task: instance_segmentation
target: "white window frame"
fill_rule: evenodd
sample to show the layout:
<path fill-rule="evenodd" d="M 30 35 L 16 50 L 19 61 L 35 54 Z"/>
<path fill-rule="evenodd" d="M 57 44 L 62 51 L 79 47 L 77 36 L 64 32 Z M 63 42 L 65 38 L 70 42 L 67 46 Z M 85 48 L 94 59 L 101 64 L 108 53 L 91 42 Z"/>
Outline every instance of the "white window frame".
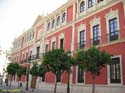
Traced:
<path fill-rule="evenodd" d="M 77 44 L 81 43 L 80 42 L 80 32 L 84 30 L 85 32 L 85 42 L 87 40 L 86 37 L 86 24 L 81 24 L 78 28 L 78 33 Z M 85 46 L 85 48 L 87 44 L 86 42 Z"/>
<path fill-rule="evenodd" d="M 81 0 L 79 3 L 79 13 L 82 13 L 86 11 L 87 6 L 86 5 L 86 1 L 85 0 Z M 80 6 L 83 1 L 84 1 L 85 5 L 85 10 L 81 12 L 80 11 L 81 7 Z"/>
<path fill-rule="evenodd" d="M 51 48 L 52 50 L 52 45 L 54 41 L 55 43 L 55 50 L 56 48 L 56 37 L 52 37 L 51 42 Z"/>
<path fill-rule="evenodd" d="M 48 51 L 49 49 L 49 40 L 46 40 L 45 43 L 44 54 L 46 51 L 46 45 L 48 45 Z"/>
<path fill-rule="evenodd" d="M 61 22 L 59 22 L 63 25 L 65 25 L 67 21 L 67 14 L 66 10 L 64 10 L 61 15 L 60 18 L 61 16 L 60 20 Z M 64 12 L 65 14 L 65 21 L 63 22 L 62 23 L 62 19 Z"/>
<path fill-rule="evenodd" d="M 112 9 L 105 15 L 105 18 L 106 18 L 106 25 L 107 27 L 106 28 L 107 28 L 107 31 L 106 34 L 109 34 L 109 20 L 113 19 L 113 18 L 117 18 L 117 23 L 118 23 L 118 30 L 120 30 L 120 26 L 119 26 L 119 15 L 118 15 L 118 9 L 117 10 L 113 10 Z M 119 35 L 120 36 L 120 35 Z M 109 39 L 109 38 L 108 39 Z M 108 41 L 109 41 L 109 40 Z"/>
<path fill-rule="evenodd" d="M 119 85 L 123 85 L 123 77 L 122 73 L 123 75 L 122 68 L 122 55 L 118 55 L 111 57 L 114 58 L 120 58 L 120 65 L 121 77 L 121 83 L 110 83 L 110 66 L 107 66 L 108 71 L 107 69 L 108 76 L 107 74 L 108 78 L 107 76 L 108 80 L 108 85 L 112 85 L 116 86 Z"/>
<path fill-rule="evenodd" d="M 61 15 L 59 15 L 61 14 L 57 15 L 56 20 L 56 27 L 59 28 L 61 21 Z M 57 26 L 57 21 L 58 17 L 60 17 L 58 25 Z"/>
<path fill-rule="evenodd" d="M 58 48 L 60 48 L 60 39 L 64 39 L 63 44 L 63 49 L 64 47 L 65 41 L 64 37 L 65 37 L 64 33 L 61 33 L 58 38 Z"/>
<path fill-rule="evenodd" d="M 101 36 L 101 24 L 100 17 L 98 18 L 94 17 L 93 20 L 90 21 L 90 33 L 91 31 L 90 36 L 91 34 L 90 38 L 92 41 L 93 37 L 93 27 L 97 25 L 99 25 L 100 34 L 99 32 L 100 38 Z M 100 45 L 101 43 L 101 37 L 100 39 Z"/>

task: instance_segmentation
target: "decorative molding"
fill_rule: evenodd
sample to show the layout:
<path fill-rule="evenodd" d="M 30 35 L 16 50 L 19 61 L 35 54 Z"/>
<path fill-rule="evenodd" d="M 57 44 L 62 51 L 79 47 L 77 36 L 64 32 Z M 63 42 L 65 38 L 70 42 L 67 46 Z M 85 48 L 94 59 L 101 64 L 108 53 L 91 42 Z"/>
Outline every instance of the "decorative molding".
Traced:
<path fill-rule="evenodd" d="M 110 19 L 115 17 L 118 16 L 118 9 L 116 10 L 112 10 L 111 8 L 110 12 L 108 12 L 105 16 L 106 19 Z"/>
<path fill-rule="evenodd" d="M 86 24 L 81 24 L 78 28 L 78 34 L 77 43 L 79 43 L 80 39 L 79 41 L 80 37 L 80 32 L 84 30 L 85 30 L 85 41 L 86 39 Z"/>
<path fill-rule="evenodd" d="M 101 17 L 97 18 L 94 16 L 94 17 L 90 22 L 91 29 L 90 27 L 91 34 L 90 32 L 91 37 L 89 38 L 93 39 L 93 26 L 100 24 L 99 25 L 99 27 L 100 29 L 101 30 L 101 26 L 100 25 L 101 25 L 100 18 Z M 101 36 L 101 32 L 100 30 L 100 36 Z"/>

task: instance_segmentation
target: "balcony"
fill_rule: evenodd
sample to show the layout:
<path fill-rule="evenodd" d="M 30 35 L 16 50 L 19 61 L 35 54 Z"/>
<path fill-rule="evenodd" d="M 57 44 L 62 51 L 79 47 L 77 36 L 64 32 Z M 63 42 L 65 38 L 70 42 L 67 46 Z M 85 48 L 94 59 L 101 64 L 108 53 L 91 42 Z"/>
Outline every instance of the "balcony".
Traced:
<path fill-rule="evenodd" d="M 78 50 L 86 47 L 86 41 L 81 41 L 83 42 L 77 43 L 77 48 Z"/>
<path fill-rule="evenodd" d="M 91 44 L 93 45 L 97 45 L 101 44 L 101 36 L 97 36 L 99 37 L 96 37 L 92 39 L 91 40 Z"/>
<path fill-rule="evenodd" d="M 29 56 L 28 61 L 33 61 L 34 60 L 41 59 L 43 57 L 43 53 L 38 53 L 40 54 L 34 54 L 36 55 Z"/>
<path fill-rule="evenodd" d="M 117 40 L 121 39 L 120 38 L 120 31 L 116 30 L 118 31 L 111 32 L 108 34 L 107 35 L 107 41 L 109 42 Z"/>

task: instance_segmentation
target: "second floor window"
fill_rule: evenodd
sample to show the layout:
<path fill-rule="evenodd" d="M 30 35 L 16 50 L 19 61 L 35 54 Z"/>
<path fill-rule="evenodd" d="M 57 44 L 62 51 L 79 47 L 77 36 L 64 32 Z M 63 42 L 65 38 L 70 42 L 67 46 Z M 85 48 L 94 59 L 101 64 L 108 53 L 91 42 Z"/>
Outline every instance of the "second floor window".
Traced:
<path fill-rule="evenodd" d="M 88 8 L 90 8 L 94 6 L 95 2 L 95 0 L 88 0 Z"/>
<path fill-rule="evenodd" d="M 112 18 L 114 19 L 109 20 L 109 37 L 110 41 L 117 40 L 118 38 L 118 33 L 119 35 L 118 30 L 118 25 L 117 18 Z"/>
<path fill-rule="evenodd" d="M 36 49 L 36 58 L 39 58 L 40 51 L 40 47 L 39 45 Z"/>
<path fill-rule="evenodd" d="M 48 44 L 46 44 L 45 48 L 45 52 L 48 52 Z"/>
<path fill-rule="evenodd" d="M 85 9 L 85 1 L 82 1 L 80 4 L 80 13 L 84 11 Z"/>
<path fill-rule="evenodd" d="M 26 63 L 28 60 L 28 52 L 26 52 Z"/>
<path fill-rule="evenodd" d="M 84 30 L 80 32 L 80 45 L 79 43 L 80 47 L 80 48 L 84 48 L 86 43 L 85 38 L 85 30 Z"/>
<path fill-rule="evenodd" d="M 52 49 L 55 49 L 55 44 L 56 46 L 55 42 L 56 41 L 52 42 Z"/>
<path fill-rule="evenodd" d="M 99 24 L 94 26 L 93 27 L 93 45 L 96 45 L 100 43 L 100 29 Z"/>
<path fill-rule="evenodd" d="M 60 40 L 60 48 L 64 49 L 63 48 L 64 39 L 63 38 L 61 39 Z"/>
<path fill-rule="evenodd" d="M 66 13 L 64 12 L 62 16 L 62 23 L 66 21 Z"/>

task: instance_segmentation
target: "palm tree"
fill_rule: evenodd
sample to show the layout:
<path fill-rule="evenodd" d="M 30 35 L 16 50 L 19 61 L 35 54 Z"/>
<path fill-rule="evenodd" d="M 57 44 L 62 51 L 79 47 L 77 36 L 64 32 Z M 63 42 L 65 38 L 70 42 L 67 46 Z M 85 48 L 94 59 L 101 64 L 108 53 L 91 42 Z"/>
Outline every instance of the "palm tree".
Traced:
<path fill-rule="evenodd" d="M 106 64 L 110 64 L 111 60 L 111 55 L 104 51 L 100 51 L 96 48 L 94 47 L 92 47 L 86 51 L 82 50 L 80 50 L 77 54 L 76 61 L 77 59 L 78 64 L 81 68 L 81 69 L 91 72 L 92 78 L 92 85 L 93 85 L 92 89 L 92 93 L 95 93 L 95 82 L 96 76 L 100 75 L 100 71 L 104 66 L 105 68 Z"/>

